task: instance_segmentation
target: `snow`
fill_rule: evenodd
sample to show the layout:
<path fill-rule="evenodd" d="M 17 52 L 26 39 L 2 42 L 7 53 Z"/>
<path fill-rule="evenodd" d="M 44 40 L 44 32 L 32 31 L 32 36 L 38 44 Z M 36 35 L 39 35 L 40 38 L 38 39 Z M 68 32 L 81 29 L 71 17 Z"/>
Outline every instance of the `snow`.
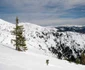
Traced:
<path fill-rule="evenodd" d="M 55 69 L 60 70 L 69 70 L 67 69 L 72 70 L 72 69 L 75 70 L 84 70 L 85 68 L 85 66 L 81 65 L 77 65 L 73 63 L 70 63 L 66 61 L 57 59 L 53 57 L 49 56 L 46 56 L 42 54 L 38 53 L 37 53 L 30 51 L 30 49 L 26 52 L 19 52 L 15 50 L 12 48 L 10 48 L 6 46 L 0 45 L 0 70 L 57 70 Z M 46 63 L 46 59 L 49 59 L 49 64 L 47 67 Z"/>
<path fill-rule="evenodd" d="M 85 66 L 83 65 L 79 65 L 78 63 L 78 65 L 74 63 L 69 63 L 69 62 L 64 60 L 60 60 L 54 57 L 51 56 L 53 56 L 51 52 L 47 49 L 51 47 L 51 46 L 55 47 L 56 46 L 56 42 L 53 40 L 56 39 L 58 41 L 60 41 L 60 38 L 62 43 L 66 43 L 66 45 L 67 45 L 72 49 L 71 45 L 75 45 L 75 48 L 78 49 L 84 49 L 85 41 L 85 34 L 81 34 L 74 32 L 63 32 L 62 31 L 63 35 L 64 36 L 57 38 L 51 33 L 56 33 L 57 31 L 57 29 L 48 27 L 42 27 L 34 24 L 28 23 L 20 23 L 20 25 L 24 25 L 25 30 L 24 34 L 26 37 L 26 41 L 28 49 L 26 52 L 19 52 L 15 50 L 15 48 L 11 42 L 10 42 L 12 38 L 14 38 L 13 34 L 12 36 L 11 33 L 12 29 L 13 31 L 14 25 L 14 24 L 7 22 L 1 19 L 0 20 L 0 70 L 65 70 L 63 69 L 68 70 L 68 69 L 71 70 L 85 70 Z M 48 62 L 50 62 L 48 66 L 46 64 L 46 59 L 47 59 L 51 60 Z M 76 46 L 76 43 L 80 44 L 80 46 Z M 75 41 L 75 43 L 71 43 L 74 39 Z M 40 36 L 44 38 L 42 38 L 38 37 Z M 74 54 L 76 57 L 75 53 Z M 68 34 L 68 38 L 67 36 Z M 60 35 L 60 32 L 59 33 Z"/>

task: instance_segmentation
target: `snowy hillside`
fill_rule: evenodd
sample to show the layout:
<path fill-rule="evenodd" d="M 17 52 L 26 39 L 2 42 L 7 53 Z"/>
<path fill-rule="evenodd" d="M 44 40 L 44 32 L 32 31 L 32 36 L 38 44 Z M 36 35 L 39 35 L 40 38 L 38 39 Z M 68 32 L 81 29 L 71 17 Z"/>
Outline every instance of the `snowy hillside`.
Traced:
<path fill-rule="evenodd" d="M 69 70 L 67 69 L 72 70 L 72 69 L 75 70 L 85 70 L 85 66 L 81 65 L 77 65 L 73 63 L 69 63 L 66 61 L 57 59 L 49 56 L 41 55 L 40 53 L 38 54 L 35 53 L 30 51 L 24 52 L 19 52 L 15 50 L 8 47 L 9 46 L 4 46 L 0 44 L 0 70 Z M 46 59 L 49 59 L 49 64 L 47 67 L 46 63 Z"/>
<path fill-rule="evenodd" d="M 44 51 L 45 53 L 49 53 L 56 57 L 60 59 L 66 59 L 64 58 L 69 59 L 71 60 L 74 61 L 77 59 L 75 58 L 79 58 L 80 60 L 81 56 L 80 56 L 83 50 L 85 53 L 85 34 L 74 32 L 66 31 L 68 32 L 59 32 L 58 29 L 54 28 L 47 27 L 43 27 L 36 25 L 28 23 L 22 23 L 20 24 L 24 25 L 26 38 L 27 42 L 27 46 L 28 44 L 29 48 L 33 48 L 32 47 L 41 50 L 39 51 Z"/>
<path fill-rule="evenodd" d="M 20 25 L 23 25 L 25 29 L 24 28 L 25 32 L 24 34 L 26 38 L 26 41 L 28 49 L 26 53 L 21 53 L 14 50 L 15 48 L 11 42 L 11 39 L 15 37 L 12 34 L 11 36 L 11 31 L 12 31 L 15 25 L 11 23 L 5 21 L 1 19 L 0 20 L 0 47 L 1 45 L 0 50 L 1 50 L 0 53 L 0 67 L 5 67 L 9 69 L 10 68 L 12 69 L 12 67 L 14 68 L 14 70 L 18 70 L 18 68 L 20 68 L 19 70 L 24 70 L 28 69 L 33 70 L 36 68 L 36 70 L 37 70 L 39 66 L 40 67 L 39 70 L 40 70 L 40 68 L 44 70 L 46 69 L 44 68 L 51 70 L 57 69 L 61 70 L 65 67 L 66 70 L 69 66 L 72 70 L 74 67 L 75 66 L 76 70 L 79 70 L 77 69 L 78 68 L 81 70 L 83 70 L 82 66 L 77 65 L 68 63 L 68 62 L 61 60 L 55 59 L 57 58 L 62 59 L 69 59 L 73 61 L 75 61 L 77 57 L 78 58 L 80 59 L 82 57 L 80 56 L 83 50 L 85 53 L 85 34 L 74 32 L 69 31 L 63 32 L 59 32 L 58 29 L 51 27 L 42 27 L 34 24 L 28 23 L 20 23 Z M 48 58 L 52 60 L 52 65 L 49 66 L 51 67 L 44 66 L 46 65 L 42 62 L 45 62 L 46 58 L 47 60 Z M 64 64 L 66 63 L 67 64 L 66 67 L 65 66 Z M 31 66 L 35 66 L 34 69 L 32 69 L 33 67 Z M 49 55 L 48 57 L 43 55 Z M 23 60 L 27 60 L 27 63 L 26 61 L 24 62 Z M 56 58 L 52 58 L 52 56 L 55 57 L 56 57 Z M 1 70 L 7 70 L 5 69 L 0 69 Z M 26 65 L 22 63 L 24 63 L 28 64 Z M 32 63 L 31 65 L 28 63 Z M 14 55 L 11 54 L 15 53 L 14 54 Z M 10 62 L 10 64 L 7 63 Z M 11 65 L 12 63 L 14 65 Z M 22 66 L 25 65 L 25 67 Z M 38 65 L 40 65 L 41 63 L 41 66 Z M 77 67 L 77 68 L 76 69 L 76 65 Z M 22 68 L 27 68 L 25 69 Z M 18 60 L 20 59 L 20 61 Z M 22 62 L 20 63 L 18 62 Z M 34 61 L 34 65 L 33 63 Z M 12 66 L 11 68 L 10 66 L 11 66 Z M 71 67 L 72 65 L 72 69 Z M 21 56 L 18 56 L 19 55 Z M 5 59 L 6 58 L 8 59 Z M 40 64 L 39 63 L 40 61 Z M 59 65 L 61 66 L 58 66 Z M 68 67 L 67 66 L 68 64 Z"/>
<path fill-rule="evenodd" d="M 28 23 L 21 23 L 19 24 L 24 25 L 25 30 L 25 34 L 27 42 L 27 47 L 32 50 L 32 48 L 34 48 L 38 51 L 41 51 L 47 53 L 45 52 L 50 53 L 51 51 L 54 55 L 55 53 L 58 58 L 63 58 L 63 57 L 71 59 L 79 57 L 77 58 L 79 58 L 82 51 L 83 50 L 85 50 L 85 34 L 74 32 L 66 31 L 68 32 L 61 32 L 57 31 L 57 30 L 56 28 L 44 27 L 39 26 L 34 24 Z M 10 32 L 12 31 L 15 25 L 0 19 L 0 42 L 5 45 L 9 45 L 13 46 L 11 42 L 11 40 L 13 37 Z"/>

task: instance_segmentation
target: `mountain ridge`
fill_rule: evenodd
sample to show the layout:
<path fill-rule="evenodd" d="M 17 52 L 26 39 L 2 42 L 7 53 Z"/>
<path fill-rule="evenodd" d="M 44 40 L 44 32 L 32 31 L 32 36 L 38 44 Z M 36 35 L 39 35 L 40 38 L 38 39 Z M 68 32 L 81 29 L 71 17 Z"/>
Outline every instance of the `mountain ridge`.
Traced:
<path fill-rule="evenodd" d="M 58 29 L 51 27 L 45 27 L 39 26 L 35 24 L 27 23 L 21 23 L 19 24 L 24 26 L 24 30 L 25 30 L 24 34 L 26 38 L 26 41 L 28 49 L 32 49 L 30 50 L 34 49 L 38 51 L 36 52 L 40 51 L 44 53 L 45 54 L 49 54 L 47 55 L 51 54 L 51 55 L 60 59 L 66 59 L 64 58 L 69 59 L 75 62 L 76 58 L 79 58 L 80 60 L 82 51 L 85 51 L 85 34 L 83 34 L 75 32 L 66 31 L 64 32 L 58 31 Z M 13 44 L 10 42 L 12 38 L 14 38 L 13 34 L 12 36 L 11 34 L 11 30 L 13 30 L 14 26 L 15 28 L 14 24 L 9 24 L 9 23 L 8 21 L 6 25 L 6 22 L 2 21 L 4 22 L 0 21 L 0 23 L 4 23 L 2 24 L 0 24 L 0 43 L 4 45 L 12 46 L 12 48 L 14 48 Z"/>

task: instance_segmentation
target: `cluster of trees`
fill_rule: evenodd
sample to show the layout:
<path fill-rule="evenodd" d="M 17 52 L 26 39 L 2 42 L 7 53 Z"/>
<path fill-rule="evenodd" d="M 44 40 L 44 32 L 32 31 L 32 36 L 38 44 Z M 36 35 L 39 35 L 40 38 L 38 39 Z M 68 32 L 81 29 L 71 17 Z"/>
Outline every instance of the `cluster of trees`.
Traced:
<path fill-rule="evenodd" d="M 83 51 L 81 55 L 79 60 L 79 58 L 76 58 L 76 62 L 77 64 L 81 64 L 85 65 L 85 53 Z"/>
<path fill-rule="evenodd" d="M 22 25 L 19 25 L 19 21 L 17 16 L 16 19 L 16 26 L 12 32 L 13 35 L 15 35 L 15 39 L 12 39 L 12 42 L 13 40 L 15 44 L 13 45 L 16 46 L 16 50 L 20 51 L 24 51 L 27 50 L 26 44 L 26 40 L 24 35 L 23 32 L 24 34 L 24 29 Z"/>

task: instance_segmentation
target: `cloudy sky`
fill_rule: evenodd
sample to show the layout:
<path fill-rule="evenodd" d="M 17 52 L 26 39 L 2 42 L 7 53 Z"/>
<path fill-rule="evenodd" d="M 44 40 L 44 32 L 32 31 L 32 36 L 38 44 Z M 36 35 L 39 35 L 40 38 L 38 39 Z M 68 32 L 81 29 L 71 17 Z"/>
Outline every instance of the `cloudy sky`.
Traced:
<path fill-rule="evenodd" d="M 36 24 L 47 26 L 48 24 L 48 26 L 53 25 L 51 26 L 60 25 L 67 25 L 65 24 L 70 25 L 68 24 L 73 25 L 73 24 L 76 25 L 85 25 L 85 0 L 0 0 L 0 18 L 10 22 L 14 23 L 15 21 L 16 16 L 18 16 L 20 20 L 20 22 L 30 22 Z"/>

